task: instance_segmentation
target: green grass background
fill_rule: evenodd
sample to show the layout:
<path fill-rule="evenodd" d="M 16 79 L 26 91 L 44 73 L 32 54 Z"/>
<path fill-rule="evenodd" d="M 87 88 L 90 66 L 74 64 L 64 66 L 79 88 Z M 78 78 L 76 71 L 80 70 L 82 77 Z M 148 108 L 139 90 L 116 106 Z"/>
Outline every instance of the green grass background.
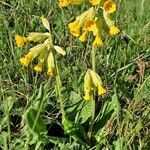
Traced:
<path fill-rule="evenodd" d="M 91 49 L 90 43 L 86 44 L 82 44 L 79 40 L 70 35 L 67 24 L 75 19 L 75 17 L 88 7 L 87 4 L 78 7 L 74 6 L 62 9 L 60 9 L 56 0 L 17 0 L 4 0 L 0 2 L 0 122 L 0 132 L 2 133 L 0 136 L 0 141 L 1 145 L 8 145 L 3 140 L 7 131 L 6 126 L 8 125 L 3 124 L 6 113 L 3 107 L 3 103 L 7 101 L 10 97 L 14 102 L 10 112 L 10 117 L 11 143 L 13 148 L 15 142 L 19 139 L 22 139 L 20 133 L 23 127 L 21 120 L 22 116 L 28 107 L 34 104 L 34 99 L 38 98 L 40 85 L 46 85 L 45 90 L 44 88 L 46 100 L 43 111 L 42 116 L 48 126 L 49 135 L 56 135 L 52 133 L 53 127 L 53 123 L 59 124 L 60 120 L 59 110 L 59 106 L 55 97 L 54 78 L 50 79 L 46 74 L 46 68 L 41 74 L 37 74 L 33 69 L 34 65 L 38 62 L 35 60 L 27 69 L 23 69 L 18 59 L 27 53 L 32 44 L 28 44 L 21 49 L 17 48 L 14 38 L 15 32 L 21 35 L 25 35 L 29 32 L 36 31 L 45 32 L 45 30 L 42 26 L 40 20 L 40 16 L 44 15 L 50 22 L 53 39 L 55 44 L 62 46 L 66 50 L 67 55 L 63 57 L 59 55 L 57 57 L 61 75 L 64 99 L 67 107 L 72 93 L 74 93 L 81 98 L 83 95 L 83 80 L 86 70 L 91 67 L 90 53 Z M 150 117 L 149 115 L 150 85 L 150 14 L 150 1 L 146 0 L 117 0 L 118 9 L 117 12 L 112 16 L 121 31 L 116 37 L 104 37 L 104 41 L 105 45 L 101 48 L 97 49 L 96 54 L 96 66 L 97 72 L 101 77 L 105 87 L 107 87 L 108 93 L 98 101 L 97 105 L 104 103 L 110 100 L 114 92 L 116 93 L 121 107 L 120 120 L 117 130 L 112 133 L 112 139 L 106 138 L 108 141 L 104 147 L 110 149 L 112 144 L 111 142 L 118 134 L 119 140 L 124 138 L 125 149 L 149 149 L 149 137 Z M 136 133 L 135 128 L 140 120 L 141 124 L 140 130 Z M 128 113 L 129 119 L 124 118 Z M 121 130 L 121 126 L 126 129 Z M 47 142 L 44 149 L 46 149 Z M 60 136 L 62 131 L 59 132 Z"/>

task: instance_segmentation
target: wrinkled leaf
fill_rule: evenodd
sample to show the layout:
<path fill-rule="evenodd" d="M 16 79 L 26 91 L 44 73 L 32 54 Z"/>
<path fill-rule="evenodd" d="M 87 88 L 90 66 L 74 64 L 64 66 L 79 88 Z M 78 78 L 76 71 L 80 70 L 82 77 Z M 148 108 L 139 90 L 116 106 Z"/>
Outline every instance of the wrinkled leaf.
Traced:
<path fill-rule="evenodd" d="M 83 104 L 84 104 L 81 110 L 80 112 L 79 110 L 78 119 L 81 124 L 87 121 L 92 115 L 93 114 L 94 104 L 92 100 L 88 100 L 90 101 L 84 101 Z"/>
<path fill-rule="evenodd" d="M 74 140 L 79 142 L 83 144 L 85 144 L 85 141 L 87 144 L 88 140 L 87 136 L 82 126 L 71 121 L 65 118 L 64 119 L 63 117 L 62 122 L 64 129 L 65 133 L 69 134 Z"/>
<path fill-rule="evenodd" d="M 108 121 L 113 117 L 114 118 L 113 120 L 118 117 L 118 116 L 120 109 L 119 101 L 118 101 L 116 93 L 112 96 L 112 100 L 110 102 L 106 102 L 103 107 L 101 112 L 99 114 L 95 122 L 93 129 L 93 131 L 97 140 L 97 141 L 101 141 L 101 138 L 103 138 L 108 134 L 106 130 L 105 131 L 105 126 L 106 126 Z"/>
<path fill-rule="evenodd" d="M 28 110 L 26 116 L 26 121 L 28 126 L 32 132 L 37 134 L 39 137 L 42 132 L 46 132 L 46 128 L 44 122 L 40 116 L 38 117 L 37 118 L 38 112 L 36 110 L 31 108 L 31 109 Z"/>

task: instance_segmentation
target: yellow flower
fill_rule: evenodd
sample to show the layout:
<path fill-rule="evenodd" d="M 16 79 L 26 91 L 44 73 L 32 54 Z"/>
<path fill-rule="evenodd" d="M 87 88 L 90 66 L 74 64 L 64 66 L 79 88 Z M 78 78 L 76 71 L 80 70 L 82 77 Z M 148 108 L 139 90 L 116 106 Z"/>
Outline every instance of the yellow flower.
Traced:
<path fill-rule="evenodd" d="M 52 76 L 54 75 L 53 70 L 53 68 L 52 67 L 48 67 L 47 74 L 47 75 Z"/>
<path fill-rule="evenodd" d="M 100 4 L 101 0 L 89 0 L 89 1 L 92 5 L 96 5 Z"/>
<path fill-rule="evenodd" d="M 94 90 L 98 91 L 98 94 L 99 96 L 106 93 L 106 91 L 102 86 L 102 82 L 100 77 L 97 73 L 90 69 L 88 69 L 85 75 L 84 80 L 84 98 L 85 100 L 89 100 L 92 99 L 92 93 L 91 95 L 92 90 Z"/>
<path fill-rule="evenodd" d="M 84 24 L 83 30 L 86 31 L 93 31 L 93 32 L 97 31 L 97 29 L 96 22 L 92 19 L 88 19 L 90 20 L 86 20 Z"/>
<path fill-rule="evenodd" d="M 40 62 L 34 67 L 34 70 L 38 72 L 42 72 L 42 64 L 44 63 Z"/>
<path fill-rule="evenodd" d="M 103 42 L 100 36 L 98 35 L 97 34 L 93 43 L 93 46 L 98 46 L 99 47 L 103 46 Z"/>
<path fill-rule="evenodd" d="M 68 24 L 70 25 L 68 25 L 70 29 L 71 34 L 76 37 L 78 37 L 80 34 L 80 25 L 79 20 L 77 20 L 71 23 Z"/>
<path fill-rule="evenodd" d="M 81 14 L 82 15 L 77 16 L 75 21 L 71 23 L 69 23 L 69 26 L 68 24 L 71 33 L 73 36 L 78 37 L 80 36 L 80 31 L 85 21 L 91 18 L 93 18 L 95 11 L 93 7 L 90 8 L 86 11 Z"/>
<path fill-rule="evenodd" d="M 82 42 L 85 42 L 87 38 L 87 32 L 85 30 L 80 37 L 79 36 L 79 40 Z"/>
<path fill-rule="evenodd" d="M 53 76 L 54 72 L 53 74 L 55 66 L 53 53 L 51 51 L 48 56 L 47 61 L 48 68 L 47 75 Z"/>
<path fill-rule="evenodd" d="M 83 0 L 59 0 L 59 6 L 61 7 L 65 7 L 69 5 L 70 4 L 75 5 L 79 5 L 83 3 L 85 1 Z"/>
<path fill-rule="evenodd" d="M 106 88 L 105 90 L 102 86 L 98 86 L 98 94 L 99 96 L 105 94 L 106 92 Z"/>
<path fill-rule="evenodd" d="M 53 54 L 55 50 L 57 52 L 64 56 L 66 53 L 62 48 L 56 45 L 53 45 L 53 42 L 51 34 L 47 32 L 46 33 L 34 32 L 30 32 L 27 37 L 22 37 L 18 35 L 16 35 L 17 43 L 19 38 L 19 41 L 25 41 L 27 40 L 29 42 L 37 42 L 41 43 L 37 45 L 31 48 L 30 48 L 29 52 L 25 56 L 20 59 L 21 64 L 26 67 L 29 65 L 30 61 L 32 61 L 34 58 L 38 57 L 38 63 L 34 68 L 34 70 L 38 72 L 42 72 L 42 66 L 45 61 L 47 61 L 48 71 L 47 69 L 47 74 L 49 75 L 53 75 L 55 70 L 54 71 L 55 65 L 54 58 Z M 41 19 L 42 19 L 42 23 L 45 28 L 49 30 L 49 23 L 47 19 L 42 16 Z"/>
<path fill-rule="evenodd" d="M 109 34 L 113 36 L 114 35 L 118 34 L 120 31 L 118 28 L 113 25 L 114 26 L 111 26 L 109 27 L 110 31 L 109 29 Z"/>
<path fill-rule="evenodd" d="M 116 11 L 116 4 L 111 0 L 109 0 L 105 2 L 103 6 L 103 9 L 109 14 L 114 13 L 112 12 Z"/>
<path fill-rule="evenodd" d="M 71 1 L 72 0 L 59 0 L 59 6 L 61 7 L 65 7 L 69 5 Z"/>
<path fill-rule="evenodd" d="M 15 40 L 17 45 L 19 48 L 23 47 L 23 45 L 27 42 L 27 38 L 25 37 L 19 36 L 17 33 L 15 36 Z"/>
<path fill-rule="evenodd" d="M 23 66 L 27 67 L 30 62 L 33 58 L 34 56 L 32 52 L 30 52 L 26 55 L 24 56 L 26 57 L 21 58 L 20 61 Z"/>

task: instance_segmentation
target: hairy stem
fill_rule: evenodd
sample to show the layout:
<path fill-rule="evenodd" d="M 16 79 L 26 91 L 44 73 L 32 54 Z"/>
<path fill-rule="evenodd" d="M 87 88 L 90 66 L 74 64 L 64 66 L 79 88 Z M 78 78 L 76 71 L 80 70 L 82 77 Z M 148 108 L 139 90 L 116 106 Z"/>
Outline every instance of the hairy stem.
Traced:
<path fill-rule="evenodd" d="M 55 68 L 56 82 L 56 90 L 58 98 L 60 105 L 62 116 L 63 119 L 65 116 L 64 106 L 61 92 L 61 82 L 60 78 L 59 71 L 57 63 L 55 51 L 54 54 L 54 58 Z"/>
<path fill-rule="evenodd" d="M 92 136 L 92 132 L 95 118 L 95 91 L 93 91 L 92 101 L 93 105 L 92 104 L 93 108 L 93 111 L 90 124 L 89 131 L 88 133 L 90 140 Z M 95 55 L 96 47 L 94 46 L 92 46 L 91 56 L 92 68 L 93 71 L 96 71 L 96 60 Z"/>

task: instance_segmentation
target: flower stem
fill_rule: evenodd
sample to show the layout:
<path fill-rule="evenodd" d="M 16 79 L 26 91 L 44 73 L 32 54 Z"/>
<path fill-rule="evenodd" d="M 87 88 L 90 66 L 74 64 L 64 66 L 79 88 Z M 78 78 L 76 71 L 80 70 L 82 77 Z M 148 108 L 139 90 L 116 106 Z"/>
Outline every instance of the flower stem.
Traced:
<path fill-rule="evenodd" d="M 92 65 L 92 69 L 95 73 L 96 69 L 96 62 L 95 55 L 96 47 L 94 46 L 92 46 L 91 57 Z"/>
<path fill-rule="evenodd" d="M 54 54 L 54 58 L 55 68 L 56 82 L 56 90 L 58 98 L 60 105 L 62 116 L 63 119 L 65 116 L 64 106 L 61 92 L 61 82 L 60 78 L 59 71 L 57 63 L 55 51 Z"/>
<path fill-rule="evenodd" d="M 93 91 L 92 100 L 93 105 L 91 106 L 93 106 L 93 110 L 90 124 L 88 135 L 89 135 L 89 139 L 91 139 L 92 135 L 92 132 L 95 118 L 95 91 Z M 95 73 L 96 69 L 96 62 L 95 55 L 96 47 L 94 46 L 92 46 L 91 56 L 92 68 L 92 69 Z"/>

